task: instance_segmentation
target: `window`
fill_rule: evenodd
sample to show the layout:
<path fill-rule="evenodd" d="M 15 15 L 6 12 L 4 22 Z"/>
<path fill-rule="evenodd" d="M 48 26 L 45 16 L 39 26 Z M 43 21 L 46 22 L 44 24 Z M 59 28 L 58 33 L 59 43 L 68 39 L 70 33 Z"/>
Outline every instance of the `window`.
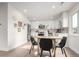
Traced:
<path fill-rule="evenodd" d="M 78 13 L 76 13 L 72 15 L 72 21 L 73 33 L 77 33 L 78 21 Z"/>
<path fill-rule="evenodd" d="M 77 28 L 77 14 L 76 12 L 73 16 L 72 20 L 73 24 L 73 28 Z"/>

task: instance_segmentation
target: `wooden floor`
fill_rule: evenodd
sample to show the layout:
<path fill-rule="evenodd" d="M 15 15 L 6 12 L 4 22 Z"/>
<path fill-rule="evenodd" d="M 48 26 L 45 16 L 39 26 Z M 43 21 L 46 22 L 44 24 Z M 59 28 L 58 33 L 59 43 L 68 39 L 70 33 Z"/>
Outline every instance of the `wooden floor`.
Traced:
<path fill-rule="evenodd" d="M 33 51 L 29 54 L 29 50 L 31 46 L 31 44 L 29 43 L 27 43 L 19 47 L 17 47 L 17 48 L 10 51 L 0 51 L 0 57 L 39 57 L 38 53 L 37 52 L 37 46 L 35 46 Z M 67 48 L 66 47 L 66 51 L 67 57 L 79 57 L 79 55 L 72 51 L 71 49 Z M 65 57 L 65 55 L 61 53 L 61 52 L 60 48 L 57 48 L 56 53 L 56 57 Z M 49 56 L 49 52 L 45 51 L 43 53 L 43 57 L 45 57 Z M 53 52 L 52 55 L 53 57 Z"/>

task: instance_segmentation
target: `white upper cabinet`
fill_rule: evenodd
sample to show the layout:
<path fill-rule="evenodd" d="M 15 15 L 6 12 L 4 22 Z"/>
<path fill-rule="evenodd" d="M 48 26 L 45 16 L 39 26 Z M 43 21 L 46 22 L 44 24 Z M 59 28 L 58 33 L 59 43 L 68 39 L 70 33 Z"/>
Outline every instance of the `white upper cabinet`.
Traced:
<path fill-rule="evenodd" d="M 63 12 L 62 17 L 63 15 L 62 27 L 68 27 L 68 13 L 67 12 Z"/>
<path fill-rule="evenodd" d="M 54 29 L 59 29 L 60 27 L 59 20 L 54 20 L 54 24 L 53 22 L 54 26 Z"/>

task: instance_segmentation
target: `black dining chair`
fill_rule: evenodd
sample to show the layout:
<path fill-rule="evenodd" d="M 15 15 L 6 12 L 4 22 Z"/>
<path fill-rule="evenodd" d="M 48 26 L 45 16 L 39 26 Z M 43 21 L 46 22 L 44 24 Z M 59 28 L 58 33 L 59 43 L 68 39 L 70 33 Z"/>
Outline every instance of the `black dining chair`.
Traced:
<path fill-rule="evenodd" d="M 62 55 L 64 51 L 66 58 L 67 56 L 65 50 L 65 46 L 67 38 L 68 37 L 63 37 L 59 44 L 57 44 L 59 45 L 55 47 L 57 48 L 57 47 L 61 48 L 62 53 Z"/>
<path fill-rule="evenodd" d="M 37 34 L 39 35 L 37 36 L 44 36 L 44 33 L 42 32 Z"/>
<path fill-rule="evenodd" d="M 31 51 L 32 50 L 33 50 L 35 45 L 39 45 L 38 44 L 34 39 L 35 38 L 31 36 L 30 41 L 31 39 L 31 45 L 32 43 L 29 53 L 30 55 Z"/>
<path fill-rule="evenodd" d="M 41 51 L 40 58 L 42 55 L 43 50 L 48 51 L 49 51 L 50 55 L 51 58 L 51 50 L 53 46 L 52 40 L 50 39 L 41 38 L 40 41 L 40 47 Z"/>

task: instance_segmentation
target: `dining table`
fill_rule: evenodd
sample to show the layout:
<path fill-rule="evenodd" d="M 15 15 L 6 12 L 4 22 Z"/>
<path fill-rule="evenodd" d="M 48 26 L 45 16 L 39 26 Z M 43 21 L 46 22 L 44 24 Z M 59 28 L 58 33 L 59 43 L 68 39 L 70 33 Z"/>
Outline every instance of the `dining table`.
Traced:
<path fill-rule="evenodd" d="M 56 55 L 56 40 L 61 40 L 63 38 L 60 36 L 34 36 L 34 38 L 37 38 L 38 46 L 38 55 L 39 53 L 39 43 L 41 38 L 47 39 L 51 39 L 53 43 L 53 47 L 52 50 L 53 48 L 52 52 L 54 49 L 54 53 L 53 57 L 57 56 Z"/>

